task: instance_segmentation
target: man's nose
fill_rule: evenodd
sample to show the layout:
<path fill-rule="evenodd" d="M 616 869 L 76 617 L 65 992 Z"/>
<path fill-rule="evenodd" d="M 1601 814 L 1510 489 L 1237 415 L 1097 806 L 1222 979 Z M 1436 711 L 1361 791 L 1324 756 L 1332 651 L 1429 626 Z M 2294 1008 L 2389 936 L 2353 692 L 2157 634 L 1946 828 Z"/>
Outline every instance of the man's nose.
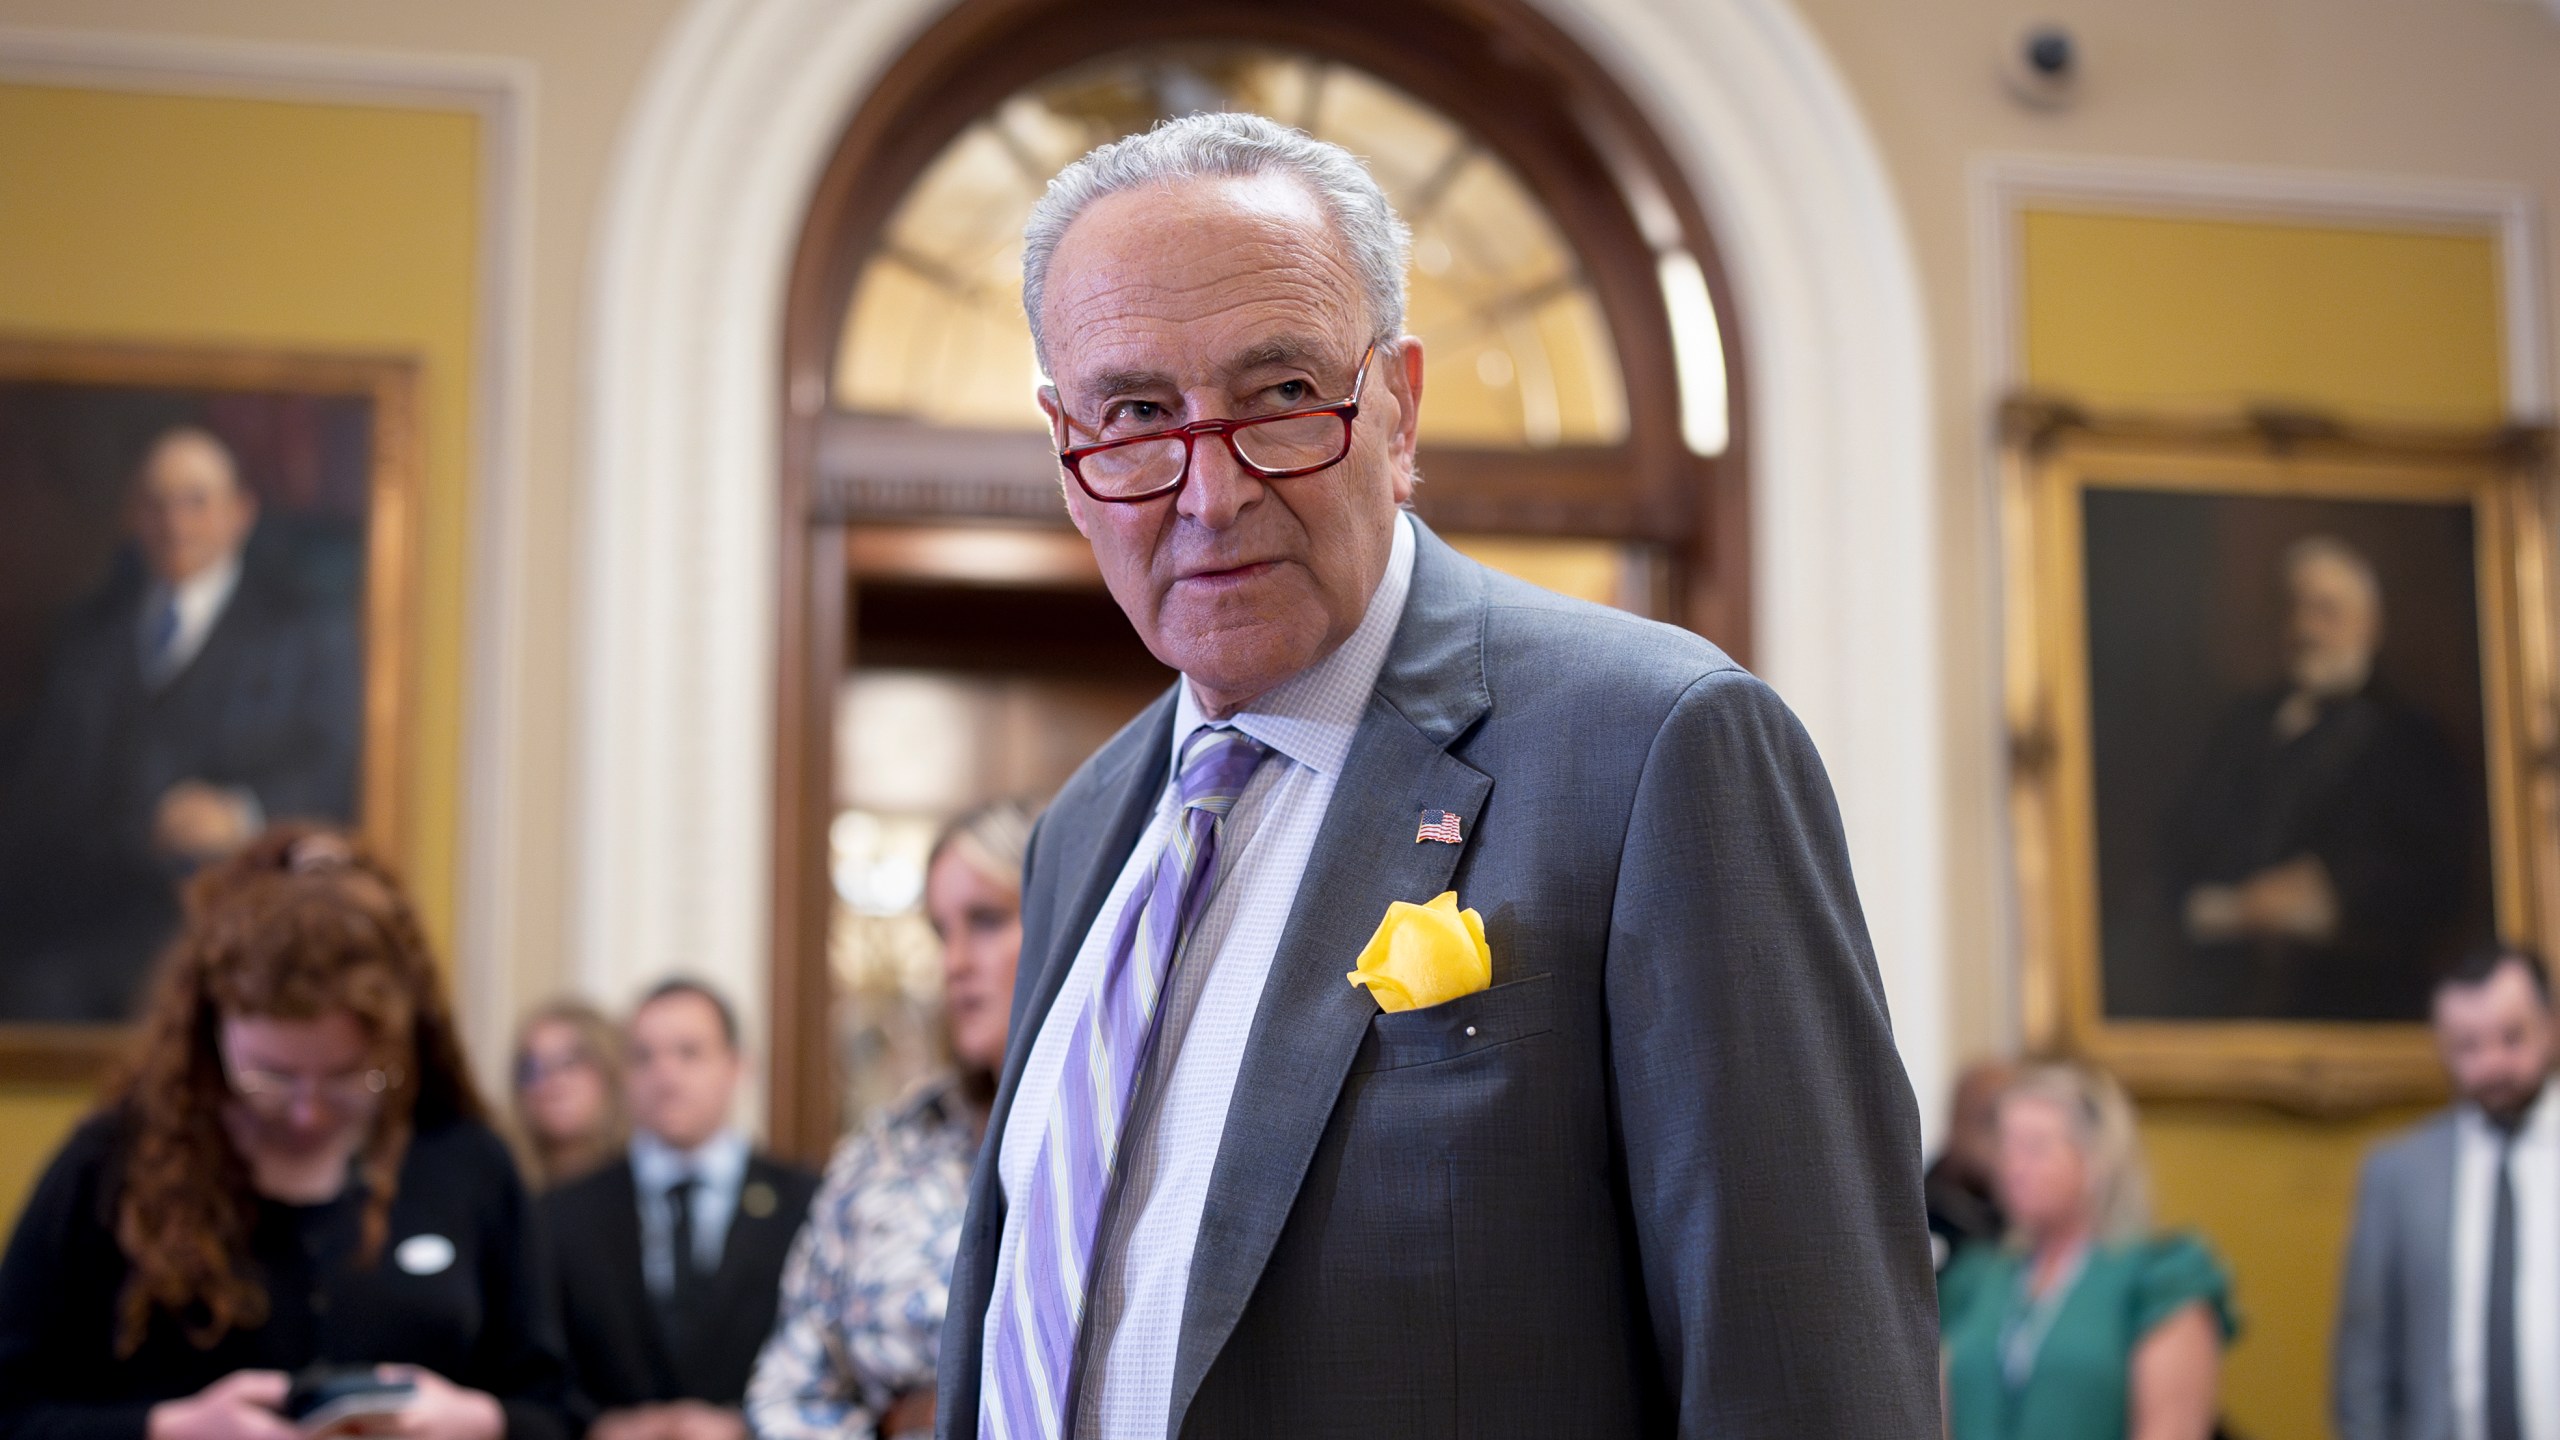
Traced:
<path fill-rule="evenodd" d="M 1194 438 L 1189 478 L 1177 498 L 1178 513 L 1214 531 L 1232 525 L 1240 514 L 1259 500 L 1267 483 L 1244 470 L 1224 437 L 1205 434 Z"/>

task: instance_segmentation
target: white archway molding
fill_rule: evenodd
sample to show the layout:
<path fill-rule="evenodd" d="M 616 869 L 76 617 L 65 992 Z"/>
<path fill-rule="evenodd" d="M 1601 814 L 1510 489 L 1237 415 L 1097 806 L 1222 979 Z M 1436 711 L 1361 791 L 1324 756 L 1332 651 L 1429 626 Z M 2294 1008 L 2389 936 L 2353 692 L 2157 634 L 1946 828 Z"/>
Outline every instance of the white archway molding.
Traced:
<path fill-rule="evenodd" d="M 1949 1069 L 1947 860 L 1951 829 L 1944 779 L 1937 539 L 1928 351 L 1921 284 L 1881 154 L 1829 56 L 1787 0 L 1697 6 L 1674 0 L 1587 0 L 1578 8 L 1541 0 L 1646 110 L 1705 209 L 1734 294 L 1749 380 L 1756 667 L 1802 718 L 1830 766 L 1905 1063 L 1933 1138 Z"/>
<path fill-rule="evenodd" d="M 584 765 L 575 833 L 581 867 L 576 968 L 587 988 L 614 999 L 673 969 L 717 980 L 760 1011 L 768 946 L 782 296 L 809 193 L 851 108 L 946 0 L 695 0 L 668 35 L 626 128 L 601 220 L 590 342 L 593 382 L 585 451 Z M 1749 348 L 1758 660 L 1798 711 L 1830 762 L 1913 1083 L 1932 1100 L 1946 1071 L 1946 838 L 1928 376 L 1919 285 L 1880 156 L 1830 60 L 1786 1 L 1539 0 L 1620 79 L 1650 116 L 1709 210 Z"/>

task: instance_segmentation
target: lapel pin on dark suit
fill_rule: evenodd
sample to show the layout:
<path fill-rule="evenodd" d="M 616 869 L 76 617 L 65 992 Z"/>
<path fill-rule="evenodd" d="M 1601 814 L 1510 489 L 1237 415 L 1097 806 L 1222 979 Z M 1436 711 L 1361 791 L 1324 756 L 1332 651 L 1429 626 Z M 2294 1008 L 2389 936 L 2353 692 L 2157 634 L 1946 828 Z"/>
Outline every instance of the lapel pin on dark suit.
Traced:
<path fill-rule="evenodd" d="M 741 1209 L 748 1217 L 759 1220 L 770 1217 L 778 1207 L 778 1197 L 772 1186 L 764 1181 L 752 1181 L 743 1187 L 740 1200 Z"/>
<path fill-rule="evenodd" d="M 1430 841 L 1455 845 L 1462 843 L 1459 815 L 1440 809 L 1425 809 L 1420 812 L 1420 823 L 1414 843 Z"/>

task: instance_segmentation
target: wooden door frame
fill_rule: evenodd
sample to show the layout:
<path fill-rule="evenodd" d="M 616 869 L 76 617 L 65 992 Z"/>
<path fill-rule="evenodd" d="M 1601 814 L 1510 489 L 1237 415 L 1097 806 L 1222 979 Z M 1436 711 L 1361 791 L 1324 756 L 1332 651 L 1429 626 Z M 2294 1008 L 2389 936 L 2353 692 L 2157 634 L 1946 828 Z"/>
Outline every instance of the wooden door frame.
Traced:
<path fill-rule="evenodd" d="M 859 271 L 896 206 L 947 142 L 997 102 L 1053 72 L 1138 44 L 1236 40 L 1316 53 L 1365 69 L 1451 116 L 1519 173 L 1578 254 L 1617 344 L 1630 410 L 1623 461 L 1632 481 L 1608 491 L 1606 466 L 1592 466 L 1593 490 L 1539 502 L 1512 486 L 1494 505 L 1426 493 L 1423 510 L 1448 524 L 1529 533 L 1549 526 L 1671 544 L 1689 560 L 1673 578 L 1683 620 L 1748 660 L 1751 606 L 1747 372 L 1734 296 L 1703 215 L 1668 147 L 1606 69 L 1525 0 L 1413 0 L 1400 5 L 1321 0 L 1280 12 L 1241 0 L 1202 0 L 1172 8 L 1132 0 L 965 0 L 917 36 L 859 106 L 815 187 L 786 291 L 783 357 L 770 1025 L 769 1126 L 775 1148 L 808 1159 L 823 1157 L 836 1140 L 826 834 L 833 815 L 833 711 L 852 626 L 846 530 L 858 510 L 821 472 L 837 346 Z M 1694 457 L 1681 441 L 1675 361 L 1655 256 L 1676 243 L 1700 262 L 1723 330 L 1731 435 L 1721 456 Z M 1658 196 L 1678 234 L 1648 238 L 1627 186 Z"/>

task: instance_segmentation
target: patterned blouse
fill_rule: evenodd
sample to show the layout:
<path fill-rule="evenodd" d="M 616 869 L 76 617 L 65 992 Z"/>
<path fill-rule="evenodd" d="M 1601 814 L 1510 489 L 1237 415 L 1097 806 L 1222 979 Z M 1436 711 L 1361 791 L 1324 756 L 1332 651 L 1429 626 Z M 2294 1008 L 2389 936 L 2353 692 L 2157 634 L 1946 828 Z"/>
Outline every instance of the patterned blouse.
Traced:
<path fill-rule="evenodd" d="M 904 1393 L 933 1385 L 949 1279 L 979 1141 L 956 1078 L 935 1082 L 881 1123 L 840 1143 L 787 1264 L 775 1330 L 761 1351 L 744 1401 L 745 1417 L 758 1440 L 872 1440 L 884 1412 Z"/>

